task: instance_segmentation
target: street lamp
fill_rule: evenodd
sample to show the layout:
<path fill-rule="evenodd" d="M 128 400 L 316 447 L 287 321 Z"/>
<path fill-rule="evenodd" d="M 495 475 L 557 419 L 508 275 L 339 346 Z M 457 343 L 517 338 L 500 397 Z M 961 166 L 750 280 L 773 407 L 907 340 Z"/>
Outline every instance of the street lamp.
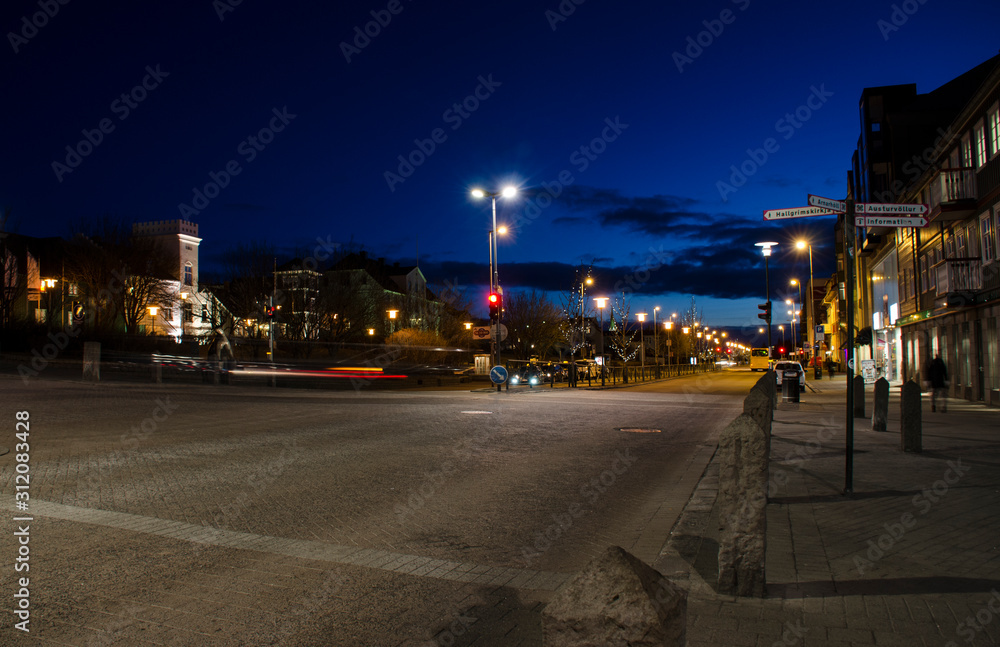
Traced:
<path fill-rule="evenodd" d="M 509 186 L 498 192 L 489 192 L 479 188 L 472 189 L 471 195 L 478 199 L 488 197 L 492 200 L 492 226 L 490 230 L 490 294 L 497 292 L 499 287 L 497 248 L 497 237 L 494 232 L 498 232 L 496 221 L 496 197 L 501 196 L 508 198 L 513 197 L 517 192 L 516 188 Z M 495 321 L 491 318 L 492 329 L 491 333 L 491 354 L 494 365 L 499 364 L 499 335 L 500 313 L 498 309 Z M 497 385 L 498 391 L 501 385 Z"/>
<path fill-rule="evenodd" d="M 601 384 L 603 388 L 605 385 L 605 372 L 604 339 L 603 316 L 603 310 L 606 306 L 608 298 L 604 297 L 593 298 L 596 303 L 596 306 L 600 314 L 600 331 L 601 345 L 600 349 L 601 357 Z"/>
<path fill-rule="evenodd" d="M 808 249 L 809 261 L 809 282 L 807 290 L 806 315 L 807 337 L 811 350 L 815 356 L 816 343 L 815 342 L 815 316 L 813 300 L 814 293 L 813 276 L 812 246 L 805 241 L 801 240 L 796 242 L 796 248 L 800 250 L 804 249 Z"/>
<path fill-rule="evenodd" d="M 660 306 L 655 306 L 653 310 L 654 337 L 654 365 L 658 366 L 658 333 L 656 318 L 656 313 L 660 310 Z"/>
<path fill-rule="evenodd" d="M 771 255 L 771 248 L 777 245 L 777 242 L 761 242 L 754 245 L 760 247 L 765 261 L 765 292 L 766 302 L 770 304 L 769 278 L 768 259 Z M 768 355 L 770 359 L 772 345 L 771 334 L 771 322 L 767 320 L 768 350 Z"/>
<path fill-rule="evenodd" d="M 668 368 L 671 363 L 672 337 L 668 334 L 667 346 L 668 348 L 668 360 L 667 364 Z M 669 332 L 672 331 L 674 324 L 672 320 L 669 320 L 664 323 L 665 330 Z"/>
<path fill-rule="evenodd" d="M 643 324 L 648 313 L 637 313 L 636 315 L 638 320 L 640 323 L 640 331 L 641 353 L 641 367 L 644 374 L 644 326 Z"/>
<path fill-rule="evenodd" d="M 394 321 L 397 317 L 399 311 L 394 309 L 389 309 L 391 310 L 387 310 L 388 317 L 390 320 L 390 334 L 394 333 Z"/>

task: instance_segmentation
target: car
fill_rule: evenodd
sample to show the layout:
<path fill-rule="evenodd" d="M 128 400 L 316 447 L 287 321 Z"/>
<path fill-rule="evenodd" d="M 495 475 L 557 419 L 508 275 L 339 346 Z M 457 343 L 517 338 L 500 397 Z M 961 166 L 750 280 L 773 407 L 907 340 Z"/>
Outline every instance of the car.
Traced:
<path fill-rule="evenodd" d="M 787 361 L 779 361 L 775 363 L 774 369 L 776 376 L 776 385 L 781 388 L 784 372 L 793 370 L 797 372 L 799 377 L 800 391 L 804 391 L 806 382 L 805 371 L 799 362 Z"/>

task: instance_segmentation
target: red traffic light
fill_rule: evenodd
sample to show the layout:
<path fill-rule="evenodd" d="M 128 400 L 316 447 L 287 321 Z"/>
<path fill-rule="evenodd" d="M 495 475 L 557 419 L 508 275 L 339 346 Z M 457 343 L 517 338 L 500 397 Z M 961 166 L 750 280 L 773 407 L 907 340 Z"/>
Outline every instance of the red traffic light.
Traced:
<path fill-rule="evenodd" d="M 499 301 L 499 297 L 498 294 L 494 293 L 490 293 L 488 299 L 490 303 L 491 304 L 495 304 Z"/>
<path fill-rule="evenodd" d="M 780 353 L 785 353 L 785 350 L 787 350 L 783 347 L 781 347 L 778 349 Z"/>

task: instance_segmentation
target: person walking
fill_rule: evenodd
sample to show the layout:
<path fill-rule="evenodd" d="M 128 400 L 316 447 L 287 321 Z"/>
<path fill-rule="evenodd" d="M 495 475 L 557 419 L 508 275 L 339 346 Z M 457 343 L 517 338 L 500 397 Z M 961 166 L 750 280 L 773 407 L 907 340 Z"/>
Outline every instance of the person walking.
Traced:
<path fill-rule="evenodd" d="M 937 409 L 937 401 L 939 397 L 941 401 L 942 412 L 947 412 L 946 393 L 946 388 L 948 384 L 948 379 L 947 368 L 941 357 L 938 353 L 930 365 L 929 374 L 932 389 L 931 410 L 934 413 Z"/>

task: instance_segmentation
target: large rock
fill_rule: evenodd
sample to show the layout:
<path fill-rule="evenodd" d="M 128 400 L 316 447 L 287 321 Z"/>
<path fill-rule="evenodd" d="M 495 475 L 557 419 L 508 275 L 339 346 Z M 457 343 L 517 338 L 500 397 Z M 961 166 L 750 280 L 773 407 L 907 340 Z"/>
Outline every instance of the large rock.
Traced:
<path fill-rule="evenodd" d="M 766 434 L 752 417 L 742 413 L 730 423 L 720 435 L 719 454 L 719 502 L 721 530 L 719 544 L 719 592 L 732 595 L 761 597 L 765 595 L 766 512 L 769 459 Z"/>
<path fill-rule="evenodd" d="M 887 431 L 887 419 L 889 396 L 889 383 L 883 376 L 874 383 L 874 395 L 872 419 L 872 427 L 873 431 Z"/>
<path fill-rule="evenodd" d="M 542 618 L 545 647 L 681 647 L 685 644 L 686 628 L 687 592 L 649 566 L 620 547 L 612 546 L 588 564 L 583 571 L 562 586 L 544 610 Z"/>
<path fill-rule="evenodd" d="M 901 447 L 904 452 L 922 452 L 922 427 L 921 404 L 921 389 L 913 380 L 909 380 L 902 386 L 901 403 Z"/>

